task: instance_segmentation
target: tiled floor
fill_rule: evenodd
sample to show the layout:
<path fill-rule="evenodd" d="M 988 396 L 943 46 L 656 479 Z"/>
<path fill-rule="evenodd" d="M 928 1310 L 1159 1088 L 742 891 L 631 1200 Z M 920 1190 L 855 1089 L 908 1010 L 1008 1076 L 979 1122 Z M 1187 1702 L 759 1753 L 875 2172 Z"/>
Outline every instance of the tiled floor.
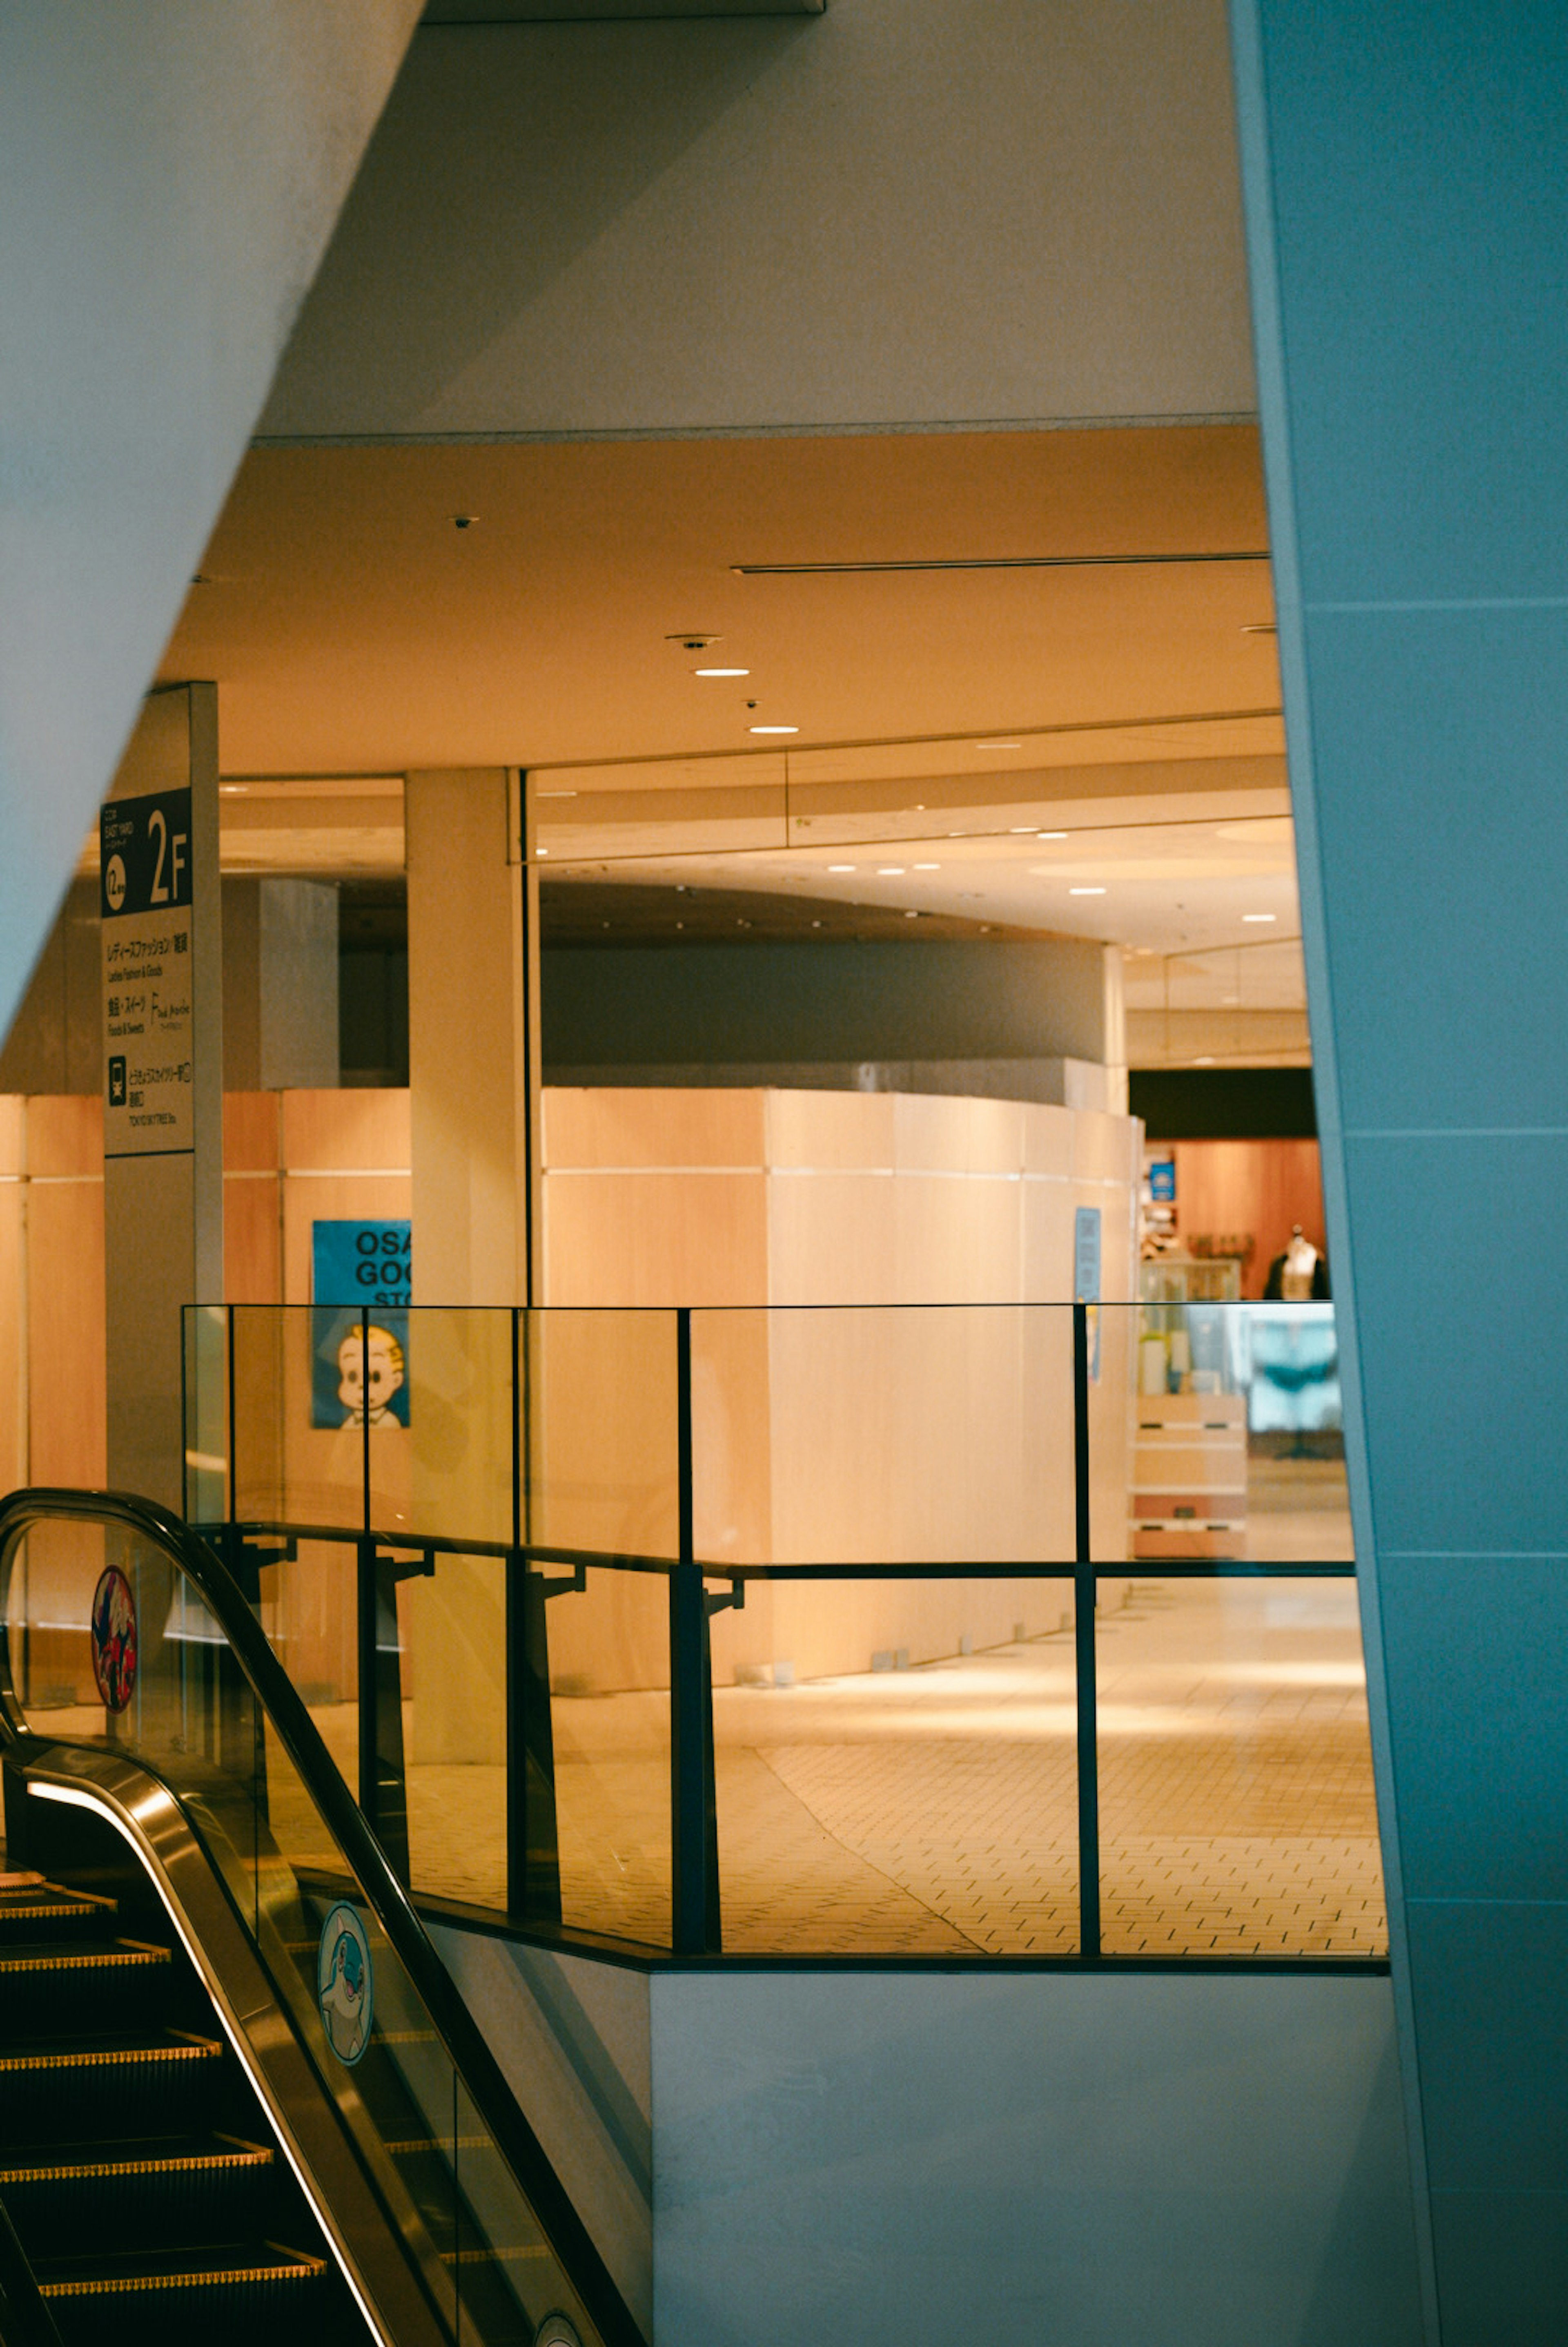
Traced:
<path fill-rule="evenodd" d="M 1068 1953 L 1077 1947 L 1077 1832 L 1072 1635 L 1068 1633 L 900 1672 L 715 1691 L 715 1726 L 724 1945 L 741 1952 Z M 1098 1628 L 1103 1942 L 1119 1952 L 1380 1954 L 1387 1944 L 1354 1587 L 1349 1581 L 1147 1582 Z M 658 1942 L 668 1933 L 667 1742 L 664 1699 L 647 1695 L 555 1700 L 563 1894 L 567 1919 L 590 1929 Z M 413 1769 L 409 1792 L 416 1879 L 432 1891 L 494 1904 L 501 1895 L 503 1783 L 500 1769 Z"/>

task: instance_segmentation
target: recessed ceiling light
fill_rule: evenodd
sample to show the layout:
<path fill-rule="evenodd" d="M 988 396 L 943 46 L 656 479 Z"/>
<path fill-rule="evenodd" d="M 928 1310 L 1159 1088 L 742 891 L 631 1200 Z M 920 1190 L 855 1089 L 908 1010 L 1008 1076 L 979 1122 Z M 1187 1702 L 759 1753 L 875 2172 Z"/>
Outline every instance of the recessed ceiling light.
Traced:
<path fill-rule="evenodd" d="M 536 798 L 562 799 L 574 798 L 579 794 L 574 789 L 538 789 L 535 794 Z"/>
<path fill-rule="evenodd" d="M 855 866 L 848 864 L 834 864 L 827 867 L 830 873 L 843 874 L 852 874 L 858 869 Z"/>
<path fill-rule="evenodd" d="M 1278 916 L 1272 913 L 1249 913 L 1242 917 L 1244 923 L 1254 924 L 1268 924 L 1276 922 Z"/>
<path fill-rule="evenodd" d="M 904 874 L 906 867 L 901 866 L 877 867 L 879 876 L 901 876 Z"/>
<path fill-rule="evenodd" d="M 536 857 L 544 857 L 548 856 L 549 851 L 546 847 L 539 846 L 535 849 Z"/>
<path fill-rule="evenodd" d="M 986 740 L 974 743 L 973 746 L 979 750 L 1015 750 L 1022 747 L 1022 743 L 1013 740 Z"/>
<path fill-rule="evenodd" d="M 1240 997 L 1233 995 L 1221 998 L 1222 1007 L 1239 1007 Z"/>
<path fill-rule="evenodd" d="M 1211 1066 L 1215 1064 L 1214 1055 L 1201 1055 L 1194 1059 L 1192 1064 L 1196 1066 Z"/>
<path fill-rule="evenodd" d="M 769 724 L 758 724 L 748 727 L 748 731 L 754 735 L 796 735 L 799 729 L 793 725 Z"/>
<path fill-rule="evenodd" d="M 220 794 L 246 794 L 249 786 L 230 784 L 220 784 Z"/>
<path fill-rule="evenodd" d="M 1044 840 L 1065 840 L 1069 835 L 1067 832 L 1056 830 L 1041 830 L 1035 835 L 1039 838 Z"/>
<path fill-rule="evenodd" d="M 903 917 L 911 919 L 919 917 L 918 910 L 914 908 L 910 908 L 905 910 Z"/>
<path fill-rule="evenodd" d="M 1036 827 L 1031 825 L 1009 827 L 1009 835 L 1023 835 L 1038 836 Z"/>
<path fill-rule="evenodd" d="M 1102 896 L 1108 892 L 1104 886 L 1075 886 L 1069 888 L 1069 894 L 1077 897 Z"/>
<path fill-rule="evenodd" d="M 916 871 L 937 871 L 942 868 L 939 863 L 933 862 L 917 862 L 911 868 Z"/>
<path fill-rule="evenodd" d="M 695 670 L 692 673 L 700 678 L 741 678 L 750 675 L 750 670 L 743 667 L 707 667 Z"/>

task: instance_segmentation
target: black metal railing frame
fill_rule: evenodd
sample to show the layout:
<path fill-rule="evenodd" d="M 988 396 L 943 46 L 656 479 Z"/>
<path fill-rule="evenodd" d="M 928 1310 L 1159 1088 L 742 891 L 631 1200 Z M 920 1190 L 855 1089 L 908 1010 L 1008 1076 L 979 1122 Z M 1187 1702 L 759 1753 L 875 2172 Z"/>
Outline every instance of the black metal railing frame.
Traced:
<path fill-rule="evenodd" d="M 696 1487 L 692 1403 L 692 1307 L 675 1307 L 677 1533 L 676 1556 L 587 1550 L 531 1540 L 532 1497 L 519 1425 L 527 1419 L 528 1349 L 522 1337 L 528 1307 L 512 1309 L 512 1539 L 503 1542 L 372 1530 L 370 1422 L 362 1434 L 363 1522 L 360 1528 L 238 1520 L 233 1306 L 227 1313 L 228 1517 L 193 1527 L 217 1546 L 252 1606 L 260 1602 L 260 1568 L 270 1560 L 293 1558 L 301 1541 L 352 1545 L 357 1558 L 360 1804 L 402 1885 L 411 1881 L 396 1588 L 401 1579 L 433 1573 L 440 1555 L 500 1558 L 505 1569 L 507 1924 L 526 1933 L 602 1943 L 610 1934 L 567 1928 L 562 1915 L 546 1607 L 553 1595 L 584 1591 L 589 1568 L 667 1576 L 670 1696 L 671 1953 L 677 1960 L 708 1961 L 723 1956 L 710 1634 L 712 1614 L 743 1603 L 747 1583 L 763 1581 L 988 1578 L 1072 1580 L 1074 1596 L 1079 1940 L 1076 1954 L 1049 1960 L 1064 1965 L 1191 1964 L 1192 1957 L 1132 1958 L 1102 1948 L 1096 1625 L 1098 1581 L 1128 1575 L 1129 1559 L 1093 1560 L 1090 1503 L 1091 1306 L 1072 1305 L 1074 1553 L 1071 1561 L 706 1565 L 695 1552 Z M 1160 1559 L 1149 1568 L 1151 1578 L 1354 1578 L 1354 1564 L 1333 1560 L 1278 1563 Z M 1223 1961 L 1290 1968 L 1381 1963 L 1377 1958 L 1283 1956 Z M 629 1942 L 650 1957 L 665 1952 Z"/>
<path fill-rule="evenodd" d="M 344 1854 L 369 1907 L 424 2006 L 484 2127 L 496 2145 L 608 2347 L 645 2347 L 641 2332 L 545 2150 L 411 1902 L 406 1883 L 393 1870 L 260 1624 L 252 1597 L 207 1539 L 149 1501 L 128 1493 L 39 1488 L 15 1491 L 0 1501 L 0 1600 L 5 1597 L 15 1548 L 29 1527 L 59 1519 L 119 1525 L 172 1557 L 195 1585 L 224 1635 L 228 1648 L 274 1736 Z M 46 1743 L 10 1708 L 15 1697 L 5 1612 L 0 1609 L 0 1747 L 20 1768 Z"/>

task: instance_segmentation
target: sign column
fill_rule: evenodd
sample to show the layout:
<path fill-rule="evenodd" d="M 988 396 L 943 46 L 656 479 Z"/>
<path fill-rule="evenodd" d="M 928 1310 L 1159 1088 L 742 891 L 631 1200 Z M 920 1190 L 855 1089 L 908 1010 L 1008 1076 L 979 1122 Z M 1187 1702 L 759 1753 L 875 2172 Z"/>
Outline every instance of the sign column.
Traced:
<path fill-rule="evenodd" d="M 151 694 L 100 816 L 108 1481 L 179 1510 L 183 1506 L 182 1306 L 222 1298 L 222 1056 L 216 687 L 191 683 Z"/>

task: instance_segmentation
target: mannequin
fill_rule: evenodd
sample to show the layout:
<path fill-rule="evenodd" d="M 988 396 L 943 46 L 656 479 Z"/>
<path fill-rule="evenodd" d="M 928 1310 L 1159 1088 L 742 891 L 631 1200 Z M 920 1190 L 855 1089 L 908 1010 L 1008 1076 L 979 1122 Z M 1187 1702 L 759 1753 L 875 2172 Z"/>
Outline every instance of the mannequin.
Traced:
<path fill-rule="evenodd" d="M 1266 1300 L 1306 1301 L 1328 1299 L 1329 1292 L 1326 1261 L 1318 1249 L 1305 1237 L 1300 1224 L 1294 1224 L 1288 1247 L 1271 1262 L 1264 1291 Z"/>

